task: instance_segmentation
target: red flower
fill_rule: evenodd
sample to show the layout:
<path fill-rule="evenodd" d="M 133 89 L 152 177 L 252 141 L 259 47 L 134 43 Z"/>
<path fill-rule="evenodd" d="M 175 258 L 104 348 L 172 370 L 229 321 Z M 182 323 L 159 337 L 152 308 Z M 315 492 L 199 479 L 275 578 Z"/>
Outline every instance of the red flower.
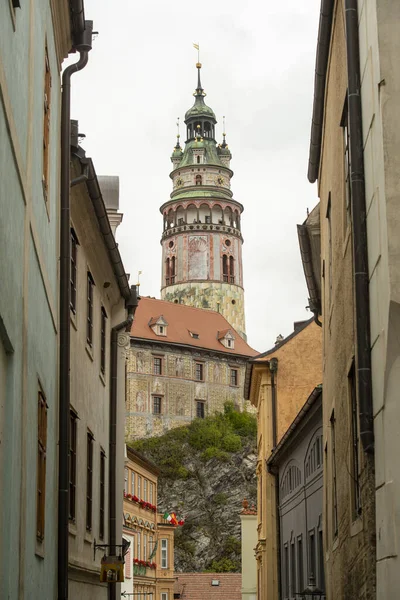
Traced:
<path fill-rule="evenodd" d="M 126 497 L 130 500 L 132 499 L 132 495 L 128 493 Z"/>
<path fill-rule="evenodd" d="M 139 500 L 137 496 L 135 495 L 133 495 L 132 498 L 133 501 L 138 502 L 139 502 Z"/>

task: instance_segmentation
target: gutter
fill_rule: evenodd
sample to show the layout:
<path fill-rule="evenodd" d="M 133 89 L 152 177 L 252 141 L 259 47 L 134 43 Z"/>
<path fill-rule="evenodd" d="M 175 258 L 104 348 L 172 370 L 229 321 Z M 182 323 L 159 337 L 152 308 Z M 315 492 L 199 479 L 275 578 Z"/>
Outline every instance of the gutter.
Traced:
<path fill-rule="evenodd" d="M 324 110 L 324 105 L 326 80 L 333 16 L 334 0 L 321 0 L 316 61 L 315 71 L 313 108 L 310 143 L 308 169 L 308 179 L 312 184 L 317 180 L 320 164 Z"/>
<path fill-rule="evenodd" d="M 88 61 L 88 54 L 91 49 L 93 21 L 84 21 L 84 28 L 75 33 L 74 47 L 80 52 L 79 61 L 65 68 L 62 78 L 61 137 L 61 150 L 60 229 L 60 290 L 59 337 L 60 350 L 59 359 L 59 446 L 58 511 L 58 544 L 57 548 L 58 572 L 58 600 L 68 600 L 68 558 L 69 516 L 69 434 L 70 388 L 70 137 L 71 133 L 70 128 L 71 76 L 85 67 Z M 71 8 L 80 4 L 83 10 L 82 2 L 75 1 L 71 4 Z"/>
<path fill-rule="evenodd" d="M 70 16 L 72 33 L 73 41 L 73 49 L 78 49 L 79 40 L 86 28 L 84 12 L 84 0 L 70 0 Z"/>
<path fill-rule="evenodd" d="M 347 55 L 348 89 L 348 112 L 351 167 L 351 198 L 354 284 L 356 331 L 356 351 L 357 393 L 359 406 L 360 436 L 365 452 L 374 453 L 373 405 L 372 392 L 370 321 L 369 280 L 367 230 L 367 217 L 365 191 L 364 163 L 362 119 L 360 65 L 359 50 L 358 13 L 357 0 L 345 0 L 346 37 Z"/>
<path fill-rule="evenodd" d="M 109 413 L 110 417 L 109 428 L 109 552 L 110 556 L 116 556 L 116 531 L 117 513 L 116 509 L 117 493 L 116 484 L 117 462 L 116 450 L 117 444 L 117 416 L 118 394 L 118 333 L 123 330 L 130 332 L 136 309 L 138 305 L 137 290 L 136 286 L 131 286 L 130 291 L 129 300 L 125 303 L 128 310 L 128 318 L 112 328 L 111 332 L 110 353 L 110 400 Z M 109 600 L 116 600 L 116 583 L 108 583 Z"/>
<path fill-rule="evenodd" d="M 318 291 L 318 287 L 316 281 L 312 264 L 312 252 L 308 233 L 306 225 L 302 224 L 303 225 L 297 225 L 297 229 L 300 249 L 302 263 L 306 281 L 307 288 L 309 293 L 309 307 L 314 315 L 314 321 L 318 326 L 322 327 L 322 324 L 318 317 L 321 313 L 321 302 Z"/>

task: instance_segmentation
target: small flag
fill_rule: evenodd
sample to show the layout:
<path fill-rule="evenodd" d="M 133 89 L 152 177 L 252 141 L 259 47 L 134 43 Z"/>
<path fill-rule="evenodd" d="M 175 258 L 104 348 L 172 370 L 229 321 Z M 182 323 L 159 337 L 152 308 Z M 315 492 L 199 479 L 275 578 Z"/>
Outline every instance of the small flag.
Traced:
<path fill-rule="evenodd" d="M 199 50 L 199 45 L 194 43 L 193 42 L 193 47 L 198 50 Z"/>

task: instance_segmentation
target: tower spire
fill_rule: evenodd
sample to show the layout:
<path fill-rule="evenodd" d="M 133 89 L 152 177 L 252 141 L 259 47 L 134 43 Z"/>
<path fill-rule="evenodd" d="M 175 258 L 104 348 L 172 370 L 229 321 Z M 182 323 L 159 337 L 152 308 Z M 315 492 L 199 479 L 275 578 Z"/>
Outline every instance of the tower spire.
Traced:
<path fill-rule="evenodd" d="M 176 144 L 175 149 L 179 149 L 180 147 L 180 119 L 181 118 L 177 117 L 177 124 L 176 122 L 177 128 L 177 140 Z"/>
<path fill-rule="evenodd" d="M 227 147 L 226 140 L 226 133 L 225 120 L 225 116 L 223 116 L 223 139 L 222 148 L 226 148 Z"/>

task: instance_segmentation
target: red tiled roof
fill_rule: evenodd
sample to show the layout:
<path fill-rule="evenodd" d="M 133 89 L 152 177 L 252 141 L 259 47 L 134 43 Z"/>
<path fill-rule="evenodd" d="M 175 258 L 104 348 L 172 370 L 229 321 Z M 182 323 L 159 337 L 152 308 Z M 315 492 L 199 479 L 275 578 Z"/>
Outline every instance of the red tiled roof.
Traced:
<path fill-rule="evenodd" d="M 210 310 L 196 308 L 146 297 L 142 297 L 139 303 L 131 330 L 131 336 L 142 339 L 155 340 L 166 343 L 176 343 L 223 352 L 234 355 L 255 356 L 259 353 L 251 348 L 231 326 L 220 313 Z M 149 327 L 149 322 L 161 314 L 167 323 L 167 335 L 159 336 Z M 218 339 L 218 333 L 224 330 L 231 330 L 235 338 L 235 348 L 226 348 Z M 195 332 L 199 334 L 199 338 L 193 338 L 189 332 Z"/>
<path fill-rule="evenodd" d="M 176 581 L 174 585 L 174 594 L 180 594 L 180 600 L 241 600 L 241 596 L 242 577 L 241 573 L 178 573 Z M 212 581 L 218 581 L 220 585 L 212 585 Z"/>

